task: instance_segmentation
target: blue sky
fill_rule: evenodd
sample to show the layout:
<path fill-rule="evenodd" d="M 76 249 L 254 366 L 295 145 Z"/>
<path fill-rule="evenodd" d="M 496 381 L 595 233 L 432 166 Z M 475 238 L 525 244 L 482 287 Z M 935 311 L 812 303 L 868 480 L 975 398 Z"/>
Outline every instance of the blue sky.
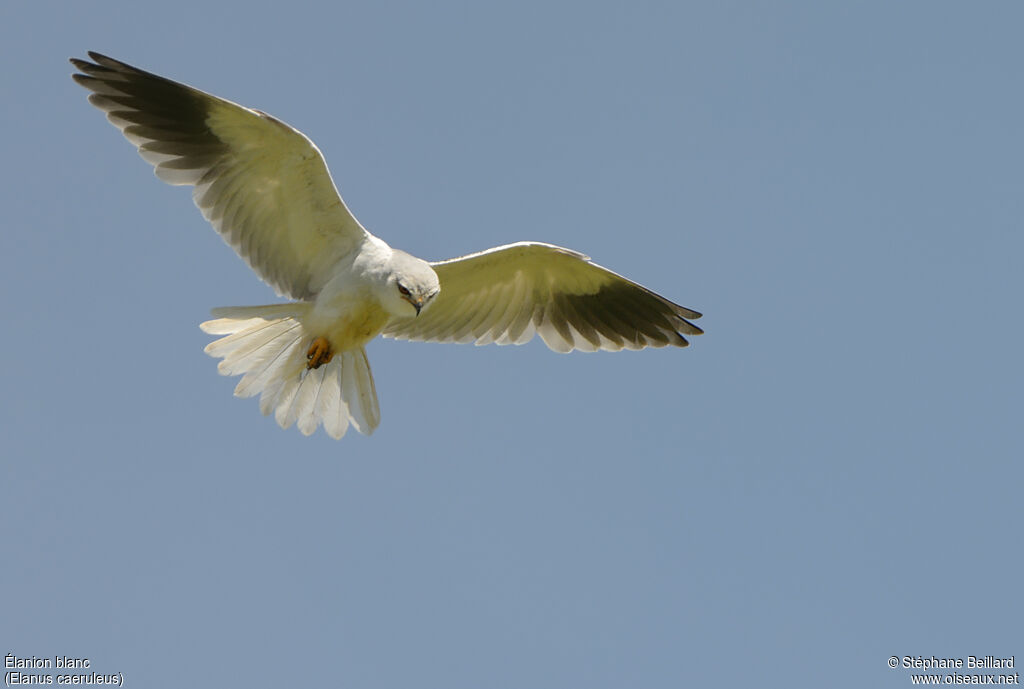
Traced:
<path fill-rule="evenodd" d="M 7 3 L 0 4 L 4 142 L 0 284 L 5 295 L 1 401 L 4 557 L 0 638 L 16 656 L 88 656 L 96 673 L 122 672 L 132 686 L 551 687 L 908 686 L 909 670 L 887 668 L 889 656 L 1021 656 L 1022 318 L 1022 8 L 1015 2 L 731 3 L 208 3 Z M 478 348 L 379 341 L 369 347 L 384 419 L 374 437 L 285 433 L 218 374 L 197 325 L 213 306 L 267 303 L 275 298 L 204 222 L 185 190 L 164 186 L 71 80 L 67 59 L 93 49 L 276 115 L 317 141 L 348 204 L 371 232 L 420 257 L 438 260 L 526 238 L 566 245 L 702 313 L 706 333 L 687 350 L 558 355 L 541 345 Z"/>

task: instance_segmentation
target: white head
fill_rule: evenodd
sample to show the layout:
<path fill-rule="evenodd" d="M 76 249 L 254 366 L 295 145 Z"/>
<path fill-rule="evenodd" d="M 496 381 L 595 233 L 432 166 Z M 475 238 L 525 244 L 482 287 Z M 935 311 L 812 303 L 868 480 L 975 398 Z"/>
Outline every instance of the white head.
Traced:
<path fill-rule="evenodd" d="M 427 262 L 399 250 L 392 250 L 388 265 L 388 270 L 382 294 L 378 294 L 384 307 L 394 316 L 417 316 L 441 290 L 437 275 Z"/>

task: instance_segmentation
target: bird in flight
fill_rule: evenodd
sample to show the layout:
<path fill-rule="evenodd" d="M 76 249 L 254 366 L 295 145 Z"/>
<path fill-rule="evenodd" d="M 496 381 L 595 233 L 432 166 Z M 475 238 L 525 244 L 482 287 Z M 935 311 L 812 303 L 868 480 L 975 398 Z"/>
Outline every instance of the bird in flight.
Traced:
<path fill-rule="evenodd" d="M 73 59 L 75 81 L 90 91 L 89 98 L 154 167 L 156 176 L 168 184 L 192 186 L 194 203 L 222 237 L 288 303 L 213 309 L 216 319 L 200 324 L 205 333 L 222 336 L 204 349 L 221 360 L 217 370 L 224 375 L 243 375 L 234 392 L 239 397 L 260 396 L 260 410 L 286 428 L 294 424 L 307 436 L 322 424 L 330 437 L 341 438 L 350 424 L 363 434 L 371 434 L 380 422 L 379 403 L 364 346 L 376 336 L 434 342 L 524 344 L 538 334 L 549 348 L 558 352 L 634 349 L 689 345 L 684 336 L 702 334 L 691 321 L 702 316 L 602 267 L 576 251 L 540 242 L 519 242 L 448 260 L 428 262 L 390 246 L 364 229 L 341 199 L 318 148 L 304 134 L 264 112 L 248 108 L 91 51 L 90 60 Z"/>

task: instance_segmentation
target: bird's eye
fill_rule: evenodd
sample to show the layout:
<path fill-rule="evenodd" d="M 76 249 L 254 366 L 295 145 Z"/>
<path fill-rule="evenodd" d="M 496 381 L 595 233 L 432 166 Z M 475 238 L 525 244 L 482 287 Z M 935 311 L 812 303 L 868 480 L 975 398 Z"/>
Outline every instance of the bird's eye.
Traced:
<path fill-rule="evenodd" d="M 403 285 L 399 283 L 397 286 L 400 293 L 404 296 L 410 296 L 410 291 Z"/>

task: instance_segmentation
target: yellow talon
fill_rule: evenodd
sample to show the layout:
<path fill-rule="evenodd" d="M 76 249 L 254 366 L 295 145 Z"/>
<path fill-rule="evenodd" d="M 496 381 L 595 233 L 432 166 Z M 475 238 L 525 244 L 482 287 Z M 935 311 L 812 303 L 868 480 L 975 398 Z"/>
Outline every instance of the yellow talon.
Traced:
<path fill-rule="evenodd" d="M 321 365 L 329 363 L 333 357 L 333 353 L 329 342 L 325 337 L 321 336 L 314 339 L 306 353 L 307 363 L 307 369 L 315 369 L 320 367 Z"/>

